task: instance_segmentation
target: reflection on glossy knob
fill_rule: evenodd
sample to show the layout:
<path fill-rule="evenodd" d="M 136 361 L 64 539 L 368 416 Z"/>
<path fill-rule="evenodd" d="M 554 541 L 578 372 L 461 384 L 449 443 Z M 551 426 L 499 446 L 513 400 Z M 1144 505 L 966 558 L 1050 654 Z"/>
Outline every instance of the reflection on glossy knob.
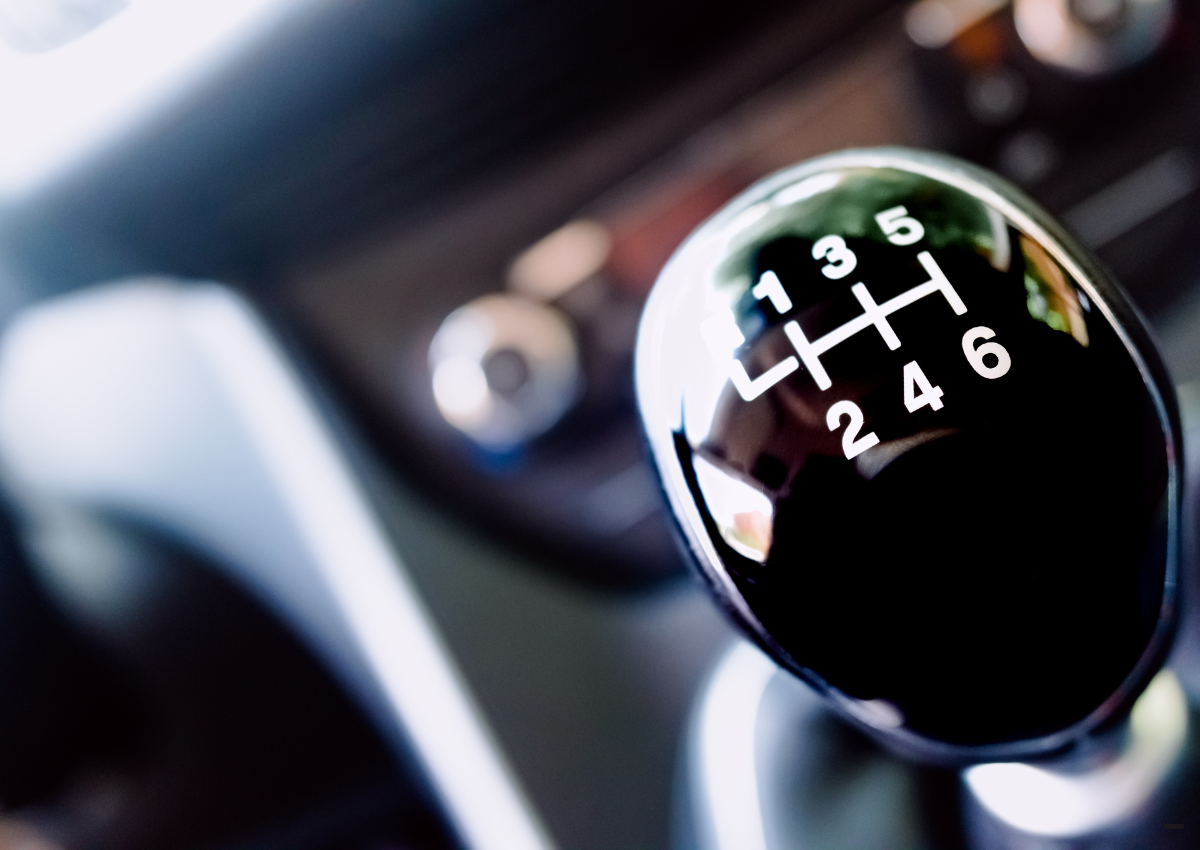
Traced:
<path fill-rule="evenodd" d="M 1161 663 L 1173 619 L 1180 477 L 1178 417 L 1170 384 L 1135 312 L 1082 248 L 1019 191 L 977 168 L 947 157 L 897 148 L 827 155 L 766 179 L 740 196 L 688 238 L 662 273 L 646 307 L 637 347 L 638 398 L 649 442 L 674 514 L 709 585 L 738 623 L 780 663 L 824 693 L 841 711 L 900 749 L 948 761 L 994 759 L 1051 752 L 1120 717 Z"/>

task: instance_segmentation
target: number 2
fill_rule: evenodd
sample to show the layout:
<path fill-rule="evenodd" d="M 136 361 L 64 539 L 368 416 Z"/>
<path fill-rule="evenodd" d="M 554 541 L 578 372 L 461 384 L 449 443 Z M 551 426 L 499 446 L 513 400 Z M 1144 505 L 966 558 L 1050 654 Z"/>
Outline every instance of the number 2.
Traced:
<path fill-rule="evenodd" d="M 914 218 L 908 216 L 906 206 L 897 206 L 874 215 L 876 222 L 892 244 L 903 246 L 910 245 L 920 240 L 925 234 L 922 224 Z"/>
<path fill-rule="evenodd" d="M 903 371 L 904 395 L 904 405 L 911 414 L 927 404 L 935 411 L 939 410 L 944 406 L 941 400 L 943 392 L 940 386 L 933 386 L 923 372 L 918 363 L 914 360 L 905 365 Z M 920 394 L 915 393 L 916 388 L 920 390 Z"/>
<path fill-rule="evenodd" d="M 827 412 L 826 420 L 830 431 L 836 431 L 839 427 L 843 415 L 849 416 L 849 422 L 842 437 L 842 447 L 847 459 L 851 459 L 878 444 L 880 440 L 875 433 L 871 432 L 861 437 L 858 436 L 864 422 L 864 416 L 857 404 L 847 400 L 843 400 L 832 405 Z"/>
<path fill-rule="evenodd" d="M 840 279 L 851 273 L 857 265 L 857 258 L 853 251 L 848 248 L 843 238 L 836 235 L 827 235 L 816 241 L 812 247 L 812 259 L 825 259 L 830 262 L 820 269 L 826 277 L 832 279 Z"/>

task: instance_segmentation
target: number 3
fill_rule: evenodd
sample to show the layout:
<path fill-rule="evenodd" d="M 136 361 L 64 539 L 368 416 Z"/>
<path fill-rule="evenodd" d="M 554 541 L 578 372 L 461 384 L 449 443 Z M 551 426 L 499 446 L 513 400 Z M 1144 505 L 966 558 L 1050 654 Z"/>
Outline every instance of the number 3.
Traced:
<path fill-rule="evenodd" d="M 834 403 L 828 410 L 826 420 L 830 431 L 835 431 L 839 428 L 842 415 L 849 416 L 849 422 L 842 438 L 842 446 L 847 459 L 852 459 L 863 452 L 879 443 L 879 439 L 873 431 L 861 437 L 857 437 L 864 423 L 864 416 L 857 404 L 847 400 Z"/>
<path fill-rule="evenodd" d="M 812 247 L 812 259 L 826 259 L 830 262 L 820 270 L 828 279 L 841 279 L 853 271 L 857 263 L 857 258 L 853 251 L 847 247 L 842 237 L 835 235 L 827 235 L 818 240 Z"/>
<path fill-rule="evenodd" d="M 879 213 L 875 217 L 876 222 L 892 244 L 903 246 L 910 245 L 920 240 L 925 234 L 922 224 L 914 218 L 908 216 L 906 206 L 897 206 Z"/>

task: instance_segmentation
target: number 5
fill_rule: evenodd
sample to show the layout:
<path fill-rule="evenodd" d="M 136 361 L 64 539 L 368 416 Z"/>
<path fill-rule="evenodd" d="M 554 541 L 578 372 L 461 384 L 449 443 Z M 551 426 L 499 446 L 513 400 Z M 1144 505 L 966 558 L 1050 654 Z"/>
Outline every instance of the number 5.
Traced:
<path fill-rule="evenodd" d="M 897 206 L 879 213 L 875 217 L 876 222 L 892 244 L 903 246 L 910 245 L 922 239 L 925 232 L 921 223 L 915 219 L 908 216 L 906 206 Z"/>
<path fill-rule="evenodd" d="M 849 422 L 842 438 L 842 447 L 847 459 L 852 459 L 863 452 L 879 443 L 879 439 L 873 431 L 861 437 L 857 437 L 864 423 L 864 417 L 860 408 L 854 402 L 845 400 L 834 403 L 828 410 L 826 420 L 830 431 L 837 431 L 843 414 L 849 417 Z"/>

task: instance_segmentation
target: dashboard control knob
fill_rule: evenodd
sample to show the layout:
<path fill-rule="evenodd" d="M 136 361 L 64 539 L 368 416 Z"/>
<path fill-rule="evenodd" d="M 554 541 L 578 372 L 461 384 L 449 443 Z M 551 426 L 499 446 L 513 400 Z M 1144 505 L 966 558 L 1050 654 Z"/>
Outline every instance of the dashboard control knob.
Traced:
<path fill-rule="evenodd" d="M 483 448 L 505 452 L 521 446 L 553 427 L 573 407 L 583 384 L 574 332 L 565 316 L 554 307 L 513 295 L 490 294 L 475 299 L 448 315 L 432 340 L 429 353 L 430 373 L 434 399 L 443 418 Z"/>
<path fill-rule="evenodd" d="M 1081 75 L 1101 75 L 1117 72 L 1147 59 L 1155 53 L 1167 37 L 1175 11 L 1173 0 L 1015 0 L 1013 9 L 1015 25 L 1021 40 L 1032 55 L 1045 64 Z"/>
<path fill-rule="evenodd" d="M 1120 719 L 1162 663 L 1174 617 L 1181 476 L 1179 419 L 1171 383 L 1133 306 L 1084 249 L 1023 193 L 988 172 L 949 157 L 899 148 L 832 153 L 769 177 L 737 197 L 688 238 L 665 267 L 645 308 L 635 356 L 641 418 L 672 512 L 708 585 L 737 623 L 779 663 L 820 691 L 837 709 L 900 751 L 935 760 L 962 762 L 1018 758 L 1057 751 Z"/>

